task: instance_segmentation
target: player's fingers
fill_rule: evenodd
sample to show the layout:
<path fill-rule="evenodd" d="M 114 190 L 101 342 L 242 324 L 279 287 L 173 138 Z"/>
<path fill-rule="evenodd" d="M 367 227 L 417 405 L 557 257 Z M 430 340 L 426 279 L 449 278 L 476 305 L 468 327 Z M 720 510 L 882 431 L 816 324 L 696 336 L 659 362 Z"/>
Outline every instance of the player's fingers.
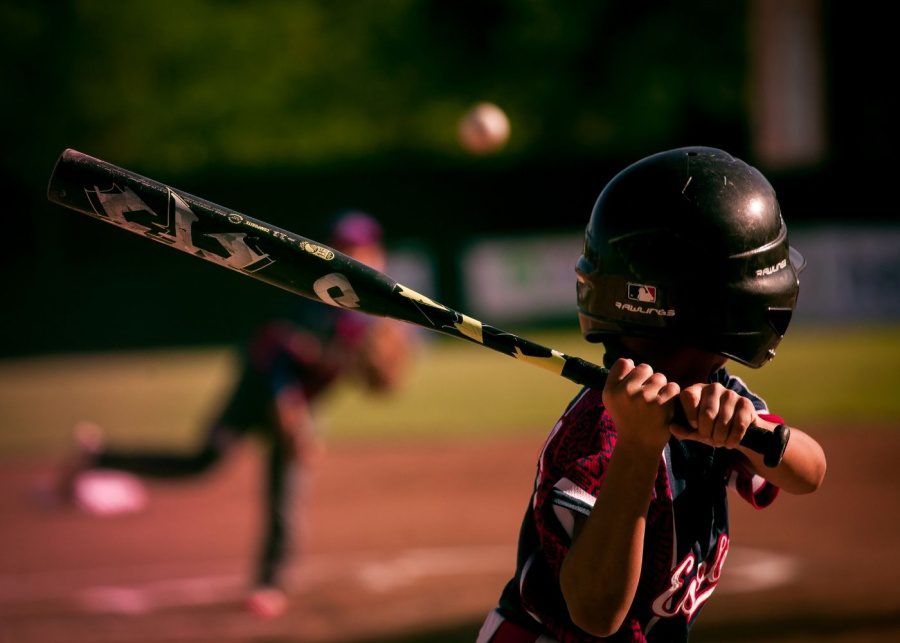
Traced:
<path fill-rule="evenodd" d="M 678 404 L 678 396 L 681 390 L 679 385 L 674 382 L 667 382 L 660 390 L 658 394 L 658 402 L 666 408 L 668 412 L 668 420 L 671 422 L 675 415 L 676 404 Z M 689 431 L 691 427 L 681 427 Z"/>
<path fill-rule="evenodd" d="M 632 360 L 624 358 L 618 358 L 610 369 L 602 394 L 602 399 L 605 406 L 610 407 L 613 399 L 619 395 L 619 391 L 624 385 L 625 380 L 634 368 L 634 364 Z"/>
<path fill-rule="evenodd" d="M 680 386 L 675 382 L 668 381 L 660 390 L 658 394 L 658 397 L 661 403 L 666 403 L 678 397 L 681 391 Z"/>
<path fill-rule="evenodd" d="M 708 440 L 712 440 L 714 431 L 714 424 L 719 412 L 720 401 L 724 388 L 721 384 L 713 383 L 702 388 L 701 395 L 697 411 L 697 430 L 701 438 Z"/>
<path fill-rule="evenodd" d="M 729 436 L 725 446 L 732 449 L 737 448 L 744 435 L 750 426 L 756 423 L 757 417 L 756 410 L 749 399 L 742 397 L 738 397 L 735 406 Z"/>
<path fill-rule="evenodd" d="M 652 368 L 648 364 L 642 363 L 635 366 L 629 374 L 625 377 L 624 384 L 626 393 L 631 397 L 638 396 L 642 391 L 644 384 L 653 374 Z"/>
<path fill-rule="evenodd" d="M 685 418 L 688 422 L 689 426 L 696 430 L 698 426 L 698 410 L 703 384 L 696 384 L 681 389 L 679 396 L 680 402 L 684 411 Z"/>
<path fill-rule="evenodd" d="M 661 373 L 656 372 L 651 374 L 647 380 L 645 380 L 641 388 L 641 397 L 647 402 L 658 402 L 661 390 L 668 384 L 667 378 Z"/>
<path fill-rule="evenodd" d="M 732 429 L 732 421 L 736 404 L 739 397 L 735 392 L 725 389 L 719 399 L 719 409 L 713 424 L 712 438 L 714 446 L 725 446 L 729 439 L 729 436 Z"/>
<path fill-rule="evenodd" d="M 615 362 L 610 369 L 607 379 L 607 386 L 613 386 L 622 381 L 629 372 L 634 368 L 634 364 L 631 359 L 619 358 Z"/>

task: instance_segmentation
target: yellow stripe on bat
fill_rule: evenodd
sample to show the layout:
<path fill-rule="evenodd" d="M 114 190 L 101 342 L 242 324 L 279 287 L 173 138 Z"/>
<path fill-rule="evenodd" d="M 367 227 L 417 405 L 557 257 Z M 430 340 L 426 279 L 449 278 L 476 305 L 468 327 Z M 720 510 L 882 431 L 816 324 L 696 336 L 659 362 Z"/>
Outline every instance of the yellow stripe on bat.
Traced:
<path fill-rule="evenodd" d="M 455 328 L 462 334 L 479 343 L 483 344 L 483 327 L 482 322 L 462 314 L 461 313 L 462 321 L 454 324 Z"/>
<path fill-rule="evenodd" d="M 479 343 L 483 344 L 483 326 L 481 322 L 473 318 L 460 314 L 462 321 L 454 324 L 454 327 L 463 335 Z M 451 309 L 401 284 L 396 284 L 399 289 L 399 294 L 415 302 L 447 311 Z"/>
<path fill-rule="evenodd" d="M 530 356 L 525 354 L 516 345 L 513 357 L 549 371 L 557 375 L 561 374 L 566 362 L 565 356 L 561 353 L 555 350 L 551 350 L 551 355 L 547 357 Z"/>
<path fill-rule="evenodd" d="M 427 297 L 401 284 L 396 284 L 399 289 L 399 294 L 409 299 L 419 303 L 444 310 L 449 310 L 447 307 L 434 301 Z"/>

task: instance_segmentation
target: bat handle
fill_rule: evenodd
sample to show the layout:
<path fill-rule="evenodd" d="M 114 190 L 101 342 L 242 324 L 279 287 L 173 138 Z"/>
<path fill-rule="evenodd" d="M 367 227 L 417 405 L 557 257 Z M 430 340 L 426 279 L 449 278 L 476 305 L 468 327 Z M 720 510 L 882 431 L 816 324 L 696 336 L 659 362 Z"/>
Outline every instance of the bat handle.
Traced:
<path fill-rule="evenodd" d="M 742 439 L 741 444 L 754 451 L 763 455 L 763 462 L 768 467 L 777 467 L 781 462 L 790 437 L 790 427 L 780 423 L 773 431 L 768 431 L 754 425 L 749 428 Z"/>
<path fill-rule="evenodd" d="M 782 460 L 790 435 L 790 428 L 783 424 L 779 424 L 772 432 L 752 424 L 746 431 L 740 442 L 742 446 L 762 455 L 764 464 L 768 467 L 776 467 Z M 676 404 L 674 422 L 688 426 L 683 407 Z"/>
<path fill-rule="evenodd" d="M 561 372 L 562 376 L 575 383 L 595 389 L 602 390 L 605 385 L 609 372 L 607 369 L 587 361 L 581 358 L 572 356 L 566 356 L 565 364 Z"/>
<path fill-rule="evenodd" d="M 781 423 L 773 432 L 754 425 L 750 426 L 741 441 L 741 445 L 763 455 L 763 462 L 768 467 L 775 467 L 781 462 L 790 436 L 790 429 Z M 605 385 L 608 374 L 608 370 L 577 357 L 568 356 L 561 375 L 576 383 L 597 389 L 602 389 Z M 683 409 L 680 405 L 676 405 L 675 421 L 687 425 Z"/>

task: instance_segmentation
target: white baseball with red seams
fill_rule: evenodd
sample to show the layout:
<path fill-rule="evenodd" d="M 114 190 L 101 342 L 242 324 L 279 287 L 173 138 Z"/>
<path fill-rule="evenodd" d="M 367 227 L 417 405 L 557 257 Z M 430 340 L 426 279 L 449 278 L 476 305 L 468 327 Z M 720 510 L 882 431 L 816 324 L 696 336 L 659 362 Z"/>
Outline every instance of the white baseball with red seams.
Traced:
<path fill-rule="evenodd" d="M 459 123 L 458 132 L 459 141 L 463 148 L 472 154 L 481 155 L 493 153 L 504 147 L 510 136 L 510 125 L 508 117 L 502 109 L 493 103 L 483 102 L 477 104 L 463 116 Z"/>

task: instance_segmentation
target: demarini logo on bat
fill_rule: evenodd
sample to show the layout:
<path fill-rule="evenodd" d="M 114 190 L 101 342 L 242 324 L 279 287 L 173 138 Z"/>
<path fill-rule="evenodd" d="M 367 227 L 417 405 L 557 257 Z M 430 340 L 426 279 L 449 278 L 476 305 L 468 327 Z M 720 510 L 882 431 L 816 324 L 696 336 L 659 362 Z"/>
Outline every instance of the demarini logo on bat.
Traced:
<path fill-rule="evenodd" d="M 212 262 L 241 272 L 252 273 L 272 265 L 274 261 L 270 256 L 248 243 L 246 232 L 229 232 L 205 233 L 194 239 L 193 226 L 199 219 L 182 197 L 169 188 L 165 215 L 161 215 L 155 211 L 128 187 L 121 188 L 115 182 L 108 190 L 102 190 L 96 186 L 85 188 L 87 198 L 98 218 L 120 227 L 174 247 Z"/>

